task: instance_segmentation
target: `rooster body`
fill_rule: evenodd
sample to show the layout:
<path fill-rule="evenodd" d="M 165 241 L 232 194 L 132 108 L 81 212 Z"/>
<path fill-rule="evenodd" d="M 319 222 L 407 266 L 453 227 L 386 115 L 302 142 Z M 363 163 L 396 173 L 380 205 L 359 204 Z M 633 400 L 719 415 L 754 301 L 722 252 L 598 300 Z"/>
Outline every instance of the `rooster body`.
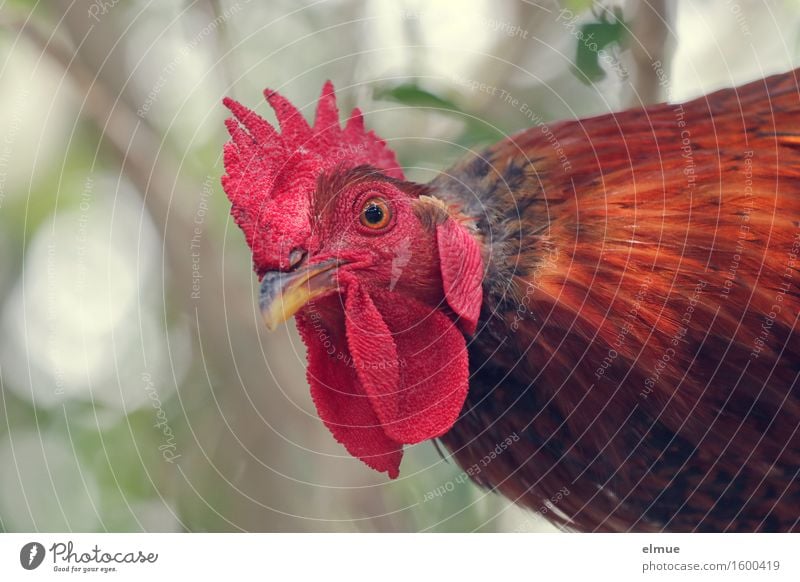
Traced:
<path fill-rule="evenodd" d="M 233 141 L 226 153 L 226 190 L 234 203 L 234 215 L 259 256 L 255 269 L 263 275 L 262 302 L 274 320 L 276 303 L 287 317 L 297 312 L 299 330 L 309 350 L 309 383 L 322 420 L 345 447 L 372 467 L 396 477 L 403 445 L 439 437 L 456 460 L 476 481 L 566 527 L 587 531 L 790 531 L 800 528 L 800 216 L 800 91 L 795 73 L 787 73 L 678 105 L 665 105 L 529 129 L 467 158 L 426 185 L 408 183 L 371 133 L 362 138 L 381 155 L 319 167 L 314 182 L 269 195 L 253 192 L 274 150 L 259 144 L 276 138 L 251 112 L 234 103 Z M 308 224 L 283 224 L 263 209 L 287 191 Z M 290 252 L 275 240 L 291 240 L 308 260 L 291 264 Z M 369 231 L 382 208 L 396 223 Z M 298 293 L 298 282 L 311 286 L 295 304 L 275 298 Z M 323 334 L 339 353 L 323 354 L 318 344 Z M 329 122 L 328 91 L 317 109 Z M 268 230 L 272 245 L 258 246 L 260 229 Z M 351 235 L 353 219 L 369 230 Z M 283 111 L 284 139 L 292 117 Z M 282 183 L 272 173 L 268 187 Z"/>
<path fill-rule="evenodd" d="M 650 529 L 731 531 L 788 530 L 797 528 L 800 515 L 800 385 L 800 333 L 797 320 L 800 306 L 800 131 L 795 130 L 800 109 L 797 81 L 790 73 L 679 105 L 666 105 L 555 125 L 549 131 L 530 129 L 451 169 L 431 185 L 442 196 L 455 197 L 467 213 L 480 217 L 480 232 L 492 233 L 480 332 L 470 345 L 473 378 L 462 418 L 443 439 L 462 465 L 471 466 L 509 434 L 519 434 L 521 441 L 483 470 L 476 479 L 535 510 L 565 487 L 572 493 L 561 500 L 553 519 L 584 530 Z"/>

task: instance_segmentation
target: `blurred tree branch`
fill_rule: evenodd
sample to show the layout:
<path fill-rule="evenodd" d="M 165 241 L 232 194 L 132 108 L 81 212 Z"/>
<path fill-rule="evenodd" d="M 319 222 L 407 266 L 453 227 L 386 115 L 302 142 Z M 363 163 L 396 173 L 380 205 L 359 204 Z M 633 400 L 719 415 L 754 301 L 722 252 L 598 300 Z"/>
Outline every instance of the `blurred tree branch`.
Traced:
<path fill-rule="evenodd" d="M 193 271 L 190 244 L 194 244 L 194 217 L 200 198 L 202 184 L 187 182 L 179 161 L 153 127 L 138 115 L 128 99 L 130 72 L 126 66 L 119 31 L 108 14 L 99 28 L 88 16 L 89 0 L 65 1 L 59 2 L 65 13 L 57 32 L 66 31 L 68 36 L 48 35 L 34 18 L 4 16 L 1 25 L 21 34 L 63 69 L 83 100 L 81 112 L 101 134 L 98 149 L 107 143 L 122 171 L 141 192 L 143 200 L 163 239 L 167 257 L 167 283 L 172 289 L 171 297 L 178 302 L 197 328 L 195 352 L 210 362 L 213 383 L 217 378 L 227 389 L 220 398 L 209 397 L 228 411 L 215 410 L 209 413 L 240 419 L 253 414 L 251 395 L 243 396 L 235 387 L 239 385 L 244 392 L 259 387 L 258 398 L 274 402 L 281 391 L 269 389 L 257 323 L 248 285 L 224 285 L 223 256 L 214 243 L 220 243 L 204 232 L 199 242 L 203 265 L 202 292 L 192 300 Z M 271 466 L 269 455 L 279 455 L 285 448 L 270 445 L 279 438 L 259 422 L 244 421 L 236 425 L 236 434 L 219 437 L 233 439 L 241 445 L 249 443 L 248 450 L 257 449 L 267 468 Z M 297 522 L 287 515 L 267 510 L 261 513 L 251 506 L 249 526 L 255 529 L 297 530 Z M 272 469 L 259 473 L 260 485 L 267 490 L 285 487 L 286 480 Z M 197 442 L 204 450 L 201 463 L 207 471 L 210 444 Z M 211 462 L 212 476 L 216 482 L 216 474 L 227 483 L 227 477 Z M 192 432 L 195 437 L 209 437 Z"/>
<path fill-rule="evenodd" d="M 672 22 L 675 6 L 668 7 L 665 0 L 649 0 L 639 4 L 632 25 L 631 49 L 634 57 L 635 69 L 634 93 L 631 100 L 631 106 L 641 106 L 661 102 L 665 98 L 653 63 L 660 60 L 663 70 L 669 70 L 676 40 L 672 31 Z"/>

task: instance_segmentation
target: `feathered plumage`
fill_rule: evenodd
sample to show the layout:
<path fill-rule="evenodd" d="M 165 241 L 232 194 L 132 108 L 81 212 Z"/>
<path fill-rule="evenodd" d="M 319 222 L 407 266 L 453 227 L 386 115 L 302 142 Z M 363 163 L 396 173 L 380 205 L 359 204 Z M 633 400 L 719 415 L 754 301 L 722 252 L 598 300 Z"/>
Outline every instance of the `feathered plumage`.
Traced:
<path fill-rule="evenodd" d="M 231 108 L 249 133 L 230 121 L 233 140 L 227 151 L 225 187 L 255 255 L 262 282 L 262 305 L 269 325 L 295 314 L 309 353 L 309 380 L 321 418 L 348 450 L 374 468 L 396 476 L 403 445 L 438 436 L 457 460 L 475 480 L 569 528 L 591 531 L 794 531 L 800 528 L 800 157 L 800 92 L 796 71 L 690 101 L 531 128 L 467 158 L 426 185 L 403 182 L 384 143 L 372 134 L 366 139 L 370 150 L 332 164 L 318 149 L 311 153 L 285 132 L 279 148 L 286 177 L 295 163 L 306 177 L 298 188 L 287 182 L 276 198 L 270 192 L 274 162 L 276 133 L 237 104 Z M 319 110 L 335 112 L 331 91 L 325 89 Z M 291 258 L 285 240 L 303 251 L 303 261 Z M 290 201 L 291 219 L 280 217 L 284 198 Z M 319 332 L 337 349 L 330 353 Z"/>
<path fill-rule="evenodd" d="M 446 171 L 430 185 L 439 196 L 460 202 L 467 214 L 478 217 L 490 260 L 479 332 L 470 345 L 471 387 L 461 419 L 443 439 L 462 465 L 470 466 L 512 432 L 523 438 L 477 477 L 480 482 L 535 510 L 564 486 L 571 492 L 548 517 L 581 530 L 768 531 L 797 529 L 800 518 L 800 330 L 800 95 L 794 72 L 713 94 L 682 105 L 664 105 L 527 130 Z"/>

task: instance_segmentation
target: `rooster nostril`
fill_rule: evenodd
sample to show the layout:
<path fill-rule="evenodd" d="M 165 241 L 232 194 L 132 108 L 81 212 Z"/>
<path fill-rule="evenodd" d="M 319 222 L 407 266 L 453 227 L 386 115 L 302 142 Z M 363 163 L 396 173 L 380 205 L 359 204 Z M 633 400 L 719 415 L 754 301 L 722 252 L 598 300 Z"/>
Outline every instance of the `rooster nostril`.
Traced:
<path fill-rule="evenodd" d="M 289 259 L 290 267 L 293 268 L 297 267 L 298 265 L 302 263 L 306 256 L 306 251 L 300 248 L 295 248 L 290 252 Z"/>

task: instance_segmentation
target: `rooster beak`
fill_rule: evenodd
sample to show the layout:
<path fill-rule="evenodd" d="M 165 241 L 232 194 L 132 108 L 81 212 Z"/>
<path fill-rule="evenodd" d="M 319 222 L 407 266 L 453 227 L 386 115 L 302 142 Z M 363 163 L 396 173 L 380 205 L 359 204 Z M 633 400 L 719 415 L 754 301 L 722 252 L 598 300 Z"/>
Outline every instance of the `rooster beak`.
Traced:
<path fill-rule="evenodd" d="M 280 324 L 286 321 L 312 300 L 331 291 L 335 291 L 337 287 L 333 279 L 334 270 L 339 264 L 337 260 L 334 259 L 311 265 L 303 265 L 290 272 L 273 271 L 267 272 L 263 277 L 260 288 L 259 304 L 263 319 L 268 329 L 273 332 Z"/>

